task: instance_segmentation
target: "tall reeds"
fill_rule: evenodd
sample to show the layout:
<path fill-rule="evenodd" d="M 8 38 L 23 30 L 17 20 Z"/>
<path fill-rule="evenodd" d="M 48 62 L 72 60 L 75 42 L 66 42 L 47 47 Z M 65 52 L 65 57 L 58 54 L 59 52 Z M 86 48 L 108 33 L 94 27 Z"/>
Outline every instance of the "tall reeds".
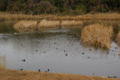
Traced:
<path fill-rule="evenodd" d="M 59 27 L 60 25 L 60 21 L 48 21 L 45 19 L 44 19 L 38 24 L 38 28 L 46 28 L 55 27 Z"/>
<path fill-rule="evenodd" d="M 111 39 L 113 32 L 113 27 L 111 26 L 107 27 L 109 26 L 105 26 L 98 24 L 92 24 L 94 25 L 89 25 L 83 28 L 82 32 L 81 33 L 81 39 L 82 43 L 86 44 L 95 45 L 97 47 L 104 47 L 108 49 L 111 47 L 110 42 L 111 44 Z"/>

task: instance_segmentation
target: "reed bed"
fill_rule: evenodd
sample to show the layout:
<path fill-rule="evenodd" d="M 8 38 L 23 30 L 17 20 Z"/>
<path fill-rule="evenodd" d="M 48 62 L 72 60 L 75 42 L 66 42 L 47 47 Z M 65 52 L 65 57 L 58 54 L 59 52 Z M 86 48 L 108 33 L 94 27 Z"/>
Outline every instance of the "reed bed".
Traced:
<path fill-rule="evenodd" d="M 73 17 L 69 17 L 71 16 L 67 17 L 54 17 L 54 20 L 92 20 L 94 18 L 90 17 L 86 17 L 82 16 L 78 17 L 79 16 Z"/>
<path fill-rule="evenodd" d="M 46 14 L 42 15 L 32 15 L 18 14 L 13 14 L 2 12 L 0 12 L 0 21 L 7 20 L 37 20 L 41 19 L 54 20 L 95 20 L 93 19 L 100 20 L 120 20 L 120 14 L 118 13 L 99 13 L 91 14 L 81 15 L 73 16 L 75 15 L 71 16 L 64 16 L 50 15 L 44 15 Z"/>
<path fill-rule="evenodd" d="M 11 14 L 3 12 L 0 12 L 0 21 L 7 20 L 36 20 L 46 18 L 41 15 L 32 15 L 18 14 Z"/>
<path fill-rule="evenodd" d="M 61 25 L 62 27 L 67 26 L 77 26 L 82 25 L 84 24 L 80 21 L 76 21 L 72 20 L 73 21 L 62 21 Z"/>
<path fill-rule="evenodd" d="M 60 25 L 60 21 L 48 21 L 45 19 L 44 19 L 38 24 L 38 28 L 46 28 L 55 27 L 59 27 Z"/>
<path fill-rule="evenodd" d="M 37 21 L 21 21 L 17 23 L 14 25 L 14 26 L 15 29 L 20 28 L 18 29 L 22 28 L 20 29 L 24 28 L 22 29 L 27 28 L 32 28 L 37 27 Z"/>
<path fill-rule="evenodd" d="M 100 47 L 109 49 L 111 47 L 110 42 L 111 44 L 111 39 L 113 32 L 113 27 L 111 26 L 105 26 L 98 24 L 92 24 L 94 25 L 89 25 L 83 28 L 82 32 L 81 33 L 81 39 L 82 43 L 86 44 L 95 45 L 96 47 Z"/>

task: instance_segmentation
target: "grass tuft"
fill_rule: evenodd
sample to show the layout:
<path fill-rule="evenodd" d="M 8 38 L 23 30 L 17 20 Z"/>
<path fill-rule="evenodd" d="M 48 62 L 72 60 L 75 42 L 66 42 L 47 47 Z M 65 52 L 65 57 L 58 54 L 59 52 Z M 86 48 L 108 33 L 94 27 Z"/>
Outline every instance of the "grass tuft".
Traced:
<path fill-rule="evenodd" d="M 38 24 L 38 28 L 46 28 L 55 27 L 59 27 L 60 25 L 60 21 L 48 21 L 45 19 L 44 19 Z"/>
<path fill-rule="evenodd" d="M 94 25 L 89 25 L 83 28 L 82 32 L 81 33 L 81 39 L 82 43 L 87 44 L 93 45 L 104 48 L 104 47 L 108 49 L 111 47 L 110 42 L 111 44 L 111 39 L 113 32 L 113 27 L 111 26 L 107 27 L 109 26 L 105 26 L 98 24 L 92 24 Z"/>
<path fill-rule="evenodd" d="M 76 21 L 72 20 L 74 21 L 62 21 L 61 25 L 62 27 L 67 26 L 75 26 L 82 25 L 84 24 L 80 21 Z"/>
<path fill-rule="evenodd" d="M 19 22 L 14 25 L 14 29 L 20 32 L 30 31 L 31 32 L 35 30 L 37 26 L 37 21 L 21 21 Z"/>

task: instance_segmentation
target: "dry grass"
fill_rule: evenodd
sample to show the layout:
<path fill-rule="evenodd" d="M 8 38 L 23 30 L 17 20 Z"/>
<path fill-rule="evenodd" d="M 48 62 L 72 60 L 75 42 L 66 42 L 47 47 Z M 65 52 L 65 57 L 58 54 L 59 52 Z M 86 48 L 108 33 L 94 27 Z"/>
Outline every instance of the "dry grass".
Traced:
<path fill-rule="evenodd" d="M 95 20 L 93 19 L 102 20 L 120 20 L 120 14 L 118 13 L 103 13 L 89 14 L 84 15 L 72 16 L 59 16 L 59 17 L 55 15 L 32 15 L 18 14 L 11 14 L 3 12 L 0 12 L 0 21 L 7 20 L 36 20 L 40 19 L 55 20 Z"/>
<path fill-rule="evenodd" d="M 41 15 L 32 15 L 18 14 L 11 14 L 3 12 L 0 12 L 0 21 L 7 20 L 36 20 L 46 18 Z"/>
<path fill-rule="evenodd" d="M 59 17 L 55 17 L 49 18 L 47 19 L 58 20 L 96 20 L 94 19 L 99 20 L 120 20 L 120 14 L 118 13 L 97 13 L 93 14 L 88 14 L 84 15 L 72 16 L 66 16 L 62 17 L 64 16 Z"/>
<path fill-rule="evenodd" d="M 82 32 L 81 33 L 81 39 L 82 43 L 87 44 L 93 45 L 101 47 L 104 47 L 109 49 L 111 47 L 110 42 L 111 44 L 111 38 L 113 33 L 113 29 L 112 26 L 107 27 L 99 24 L 92 24 L 94 25 L 89 25 L 83 28 Z"/>
<path fill-rule="evenodd" d="M 14 25 L 14 29 L 15 29 L 20 32 L 23 32 L 28 31 L 32 32 L 36 29 L 37 25 L 37 21 L 21 21 L 19 22 Z"/>
<path fill-rule="evenodd" d="M 22 29 L 26 28 L 30 28 L 37 27 L 37 21 L 21 21 L 17 23 L 14 25 L 15 30 L 17 28 L 24 28 Z"/>
<path fill-rule="evenodd" d="M 48 73 L 40 72 L 26 71 L 11 70 L 6 70 L 0 69 L 0 80 L 120 80 L 120 79 L 108 78 L 96 77 L 79 75 L 68 74 L 56 73 Z"/>
<path fill-rule="evenodd" d="M 84 24 L 80 21 L 76 21 L 72 20 L 74 21 L 62 21 L 61 25 L 62 27 L 67 26 L 75 26 L 82 25 Z"/>
<path fill-rule="evenodd" d="M 48 21 L 45 19 L 43 20 L 39 23 L 38 28 L 46 28 L 55 27 L 59 27 L 60 25 L 60 21 Z"/>
<path fill-rule="evenodd" d="M 88 17 L 85 16 L 79 16 L 73 17 L 67 16 L 69 17 L 55 17 L 52 19 L 57 20 L 92 20 L 94 18 L 91 17 L 86 16 Z"/>

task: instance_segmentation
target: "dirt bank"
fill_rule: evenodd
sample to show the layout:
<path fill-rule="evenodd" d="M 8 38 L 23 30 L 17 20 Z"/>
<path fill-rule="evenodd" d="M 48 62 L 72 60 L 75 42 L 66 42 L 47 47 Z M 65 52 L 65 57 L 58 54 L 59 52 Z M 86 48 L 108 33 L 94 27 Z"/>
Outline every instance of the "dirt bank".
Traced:
<path fill-rule="evenodd" d="M 0 69 L 0 80 L 120 80 L 120 79 L 110 78 L 104 78 L 100 77 L 88 76 L 79 75 L 67 74 L 57 73 L 39 72 L 28 71 L 24 71 L 12 70 Z"/>

